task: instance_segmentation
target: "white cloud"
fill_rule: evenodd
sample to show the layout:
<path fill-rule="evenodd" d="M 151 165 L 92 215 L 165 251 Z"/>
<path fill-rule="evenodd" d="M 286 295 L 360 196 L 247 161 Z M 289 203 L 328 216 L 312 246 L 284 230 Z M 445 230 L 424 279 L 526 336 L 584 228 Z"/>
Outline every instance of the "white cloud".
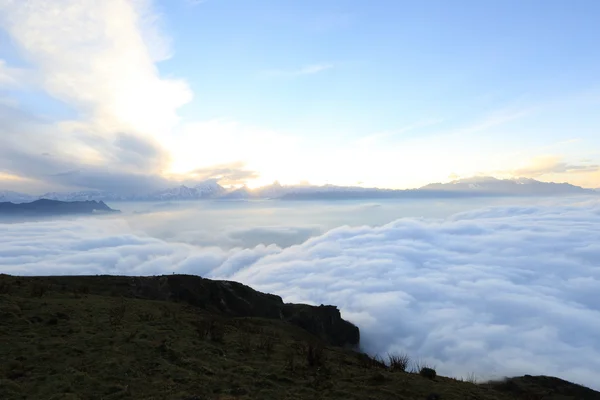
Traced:
<path fill-rule="evenodd" d="M 380 227 L 340 227 L 299 245 L 284 249 L 261 245 L 251 249 L 201 248 L 158 240 L 133 231 L 122 221 L 113 219 L 77 220 L 0 225 L 0 271 L 15 274 L 151 274 L 181 272 L 238 280 L 261 290 L 280 294 L 287 301 L 337 304 L 347 318 L 360 325 L 364 348 L 372 353 L 402 350 L 437 365 L 438 373 L 463 376 L 473 371 L 481 378 L 529 373 L 554 375 L 599 389 L 596 373 L 600 368 L 600 307 L 597 301 L 597 289 L 600 285 L 600 205 L 596 200 L 586 203 L 566 205 L 490 208 L 459 214 L 444 220 L 402 219 Z"/>
<path fill-rule="evenodd" d="M 160 78 L 155 63 L 169 57 L 168 42 L 157 29 L 158 16 L 152 11 L 150 0 L 120 0 L 93 1 L 59 0 L 49 2 L 41 0 L 19 1 L 4 0 L 0 2 L 1 24 L 34 67 L 39 76 L 40 85 L 51 95 L 77 108 L 86 119 L 84 125 L 91 121 L 96 129 L 106 130 L 123 129 L 155 134 L 170 127 L 177 122 L 176 109 L 191 99 L 191 92 L 183 81 Z M 74 128 L 81 129 L 81 124 L 75 124 Z"/>
<path fill-rule="evenodd" d="M 503 177 L 526 177 L 548 182 L 568 182 L 575 185 L 590 188 L 596 188 L 600 179 L 600 166 L 596 160 L 584 159 L 567 160 L 565 157 L 553 154 L 542 154 L 529 158 L 523 158 L 516 168 L 509 170 L 502 170 L 493 172 L 492 174 Z"/>
<path fill-rule="evenodd" d="M 513 176 L 537 178 L 545 175 L 554 174 L 585 173 L 594 173 L 600 171 L 600 166 L 593 164 L 570 164 L 564 161 L 563 157 L 552 155 L 542 155 L 533 158 L 520 168 L 505 172 Z"/>
<path fill-rule="evenodd" d="M 134 176 L 148 190 L 155 190 L 163 180 L 160 176 L 168 166 L 170 156 L 162 143 L 178 122 L 177 109 L 192 99 L 192 93 L 185 81 L 161 77 L 155 63 L 171 57 L 169 40 L 160 30 L 160 17 L 152 6 L 152 0 L 114 0 L 98 1 L 88 0 L 24 1 L 0 0 L 0 26 L 10 37 L 12 43 L 24 59 L 27 69 L 16 69 L 0 60 L 0 86 L 17 85 L 44 92 L 64 103 L 76 116 L 67 120 L 55 121 L 19 109 L 19 104 L 0 104 L 0 113 L 6 121 L 0 129 L 0 168 L 11 174 L 54 183 L 61 190 L 78 187 L 99 189 L 129 187 L 120 179 L 124 176 Z M 81 177 L 73 181 L 72 171 L 77 171 Z M 64 177 L 58 183 L 56 176 Z"/>
<path fill-rule="evenodd" d="M 301 176 L 306 167 L 305 153 L 300 154 L 299 147 L 302 143 L 301 138 L 267 129 L 241 124 L 237 122 L 219 119 L 185 124 L 178 133 L 165 142 L 172 153 L 179 156 L 173 160 L 171 172 L 177 174 L 192 172 L 197 169 L 225 164 L 245 163 L 247 169 L 258 172 L 263 178 L 262 183 L 270 183 L 280 175 L 294 178 Z M 263 176 L 264 172 L 270 172 L 276 176 Z"/>

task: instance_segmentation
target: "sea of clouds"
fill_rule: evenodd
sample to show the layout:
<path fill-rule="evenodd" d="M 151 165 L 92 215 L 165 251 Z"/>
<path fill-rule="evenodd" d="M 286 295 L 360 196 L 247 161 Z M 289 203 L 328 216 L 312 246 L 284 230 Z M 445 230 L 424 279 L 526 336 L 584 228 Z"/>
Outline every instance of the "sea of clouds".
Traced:
<path fill-rule="evenodd" d="M 435 366 L 441 375 L 464 376 L 473 373 L 480 379 L 526 374 L 553 375 L 600 390 L 596 373 L 600 368 L 600 205 L 597 200 L 580 203 L 537 206 L 494 207 L 459 213 L 443 219 L 410 218 L 400 219 L 382 226 L 339 227 L 290 247 L 263 244 L 250 248 L 202 247 L 157 239 L 134 229 L 123 219 L 80 219 L 0 224 L 0 272 L 23 275 L 76 274 L 112 274 L 145 275 L 183 273 L 240 281 L 257 289 L 281 295 L 285 301 L 338 305 L 344 317 L 360 326 L 363 349 L 372 354 L 401 351 Z"/>

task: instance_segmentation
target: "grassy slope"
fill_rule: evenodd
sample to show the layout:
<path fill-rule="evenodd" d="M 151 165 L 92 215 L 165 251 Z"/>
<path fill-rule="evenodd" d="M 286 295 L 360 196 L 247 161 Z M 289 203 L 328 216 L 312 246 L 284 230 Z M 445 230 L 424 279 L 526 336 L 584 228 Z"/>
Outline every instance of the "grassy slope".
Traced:
<path fill-rule="evenodd" d="M 513 399 L 518 392 L 519 398 L 538 399 L 549 389 L 538 378 L 514 380 L 500 392 L 496 387 L 461 382 L 441 376 L 431 380 L 415 374 L 388 371 L 357 352 L 324 346 L 322 365 L 309 366 L 307 344 L 321 346 L 316 339 L 301 329 L 279 321 L 251 318 L 233 318 L 212 314 L 185 304 L 90 294 L 85 286 L 53 285 L 43 293 L 40 279 L 0 276 L 0 399 L 321 399 L 426 399 L 431 392 L 438 393 L 441 399 Z M 599 393 L 570 384 L 553 382 L 550 386 L 580 391 L 552 395 L 544 399 L 598 399 Z"/>

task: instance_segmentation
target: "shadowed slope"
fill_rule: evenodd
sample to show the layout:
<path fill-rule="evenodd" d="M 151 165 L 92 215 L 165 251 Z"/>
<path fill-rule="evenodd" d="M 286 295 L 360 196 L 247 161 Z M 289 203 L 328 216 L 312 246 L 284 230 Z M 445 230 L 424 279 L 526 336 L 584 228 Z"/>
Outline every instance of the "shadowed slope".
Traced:
<path fill-rule="evenodd" d="M 386 399 L 498 400 L 521 399 L 600 399 L 600 393 L 553 378 L 539 377 L 513 378 L 520 390 L 489 385 L 479 385 L 439 376 L 428 377 L 388 367 L 364 354 L 340 347 L 328 345 L 332 341 L 324 317 L 340 315 L 336 308 L 284 304 L 278 296 L 261 293 L 234 282 L 212 281 L 193 276 L 133 277 L 15 277 L 0 274 L 0 380 L 0 399 L 23 399 L 145 399 L 209 399 Z M 308 324 L 318 335 L 298 327 L 306 320 L 305 312 L 321 331 Z M 554 379 L 549 386 L 562 388 L 552 393 L 545 392 L 547 379 Z"/>

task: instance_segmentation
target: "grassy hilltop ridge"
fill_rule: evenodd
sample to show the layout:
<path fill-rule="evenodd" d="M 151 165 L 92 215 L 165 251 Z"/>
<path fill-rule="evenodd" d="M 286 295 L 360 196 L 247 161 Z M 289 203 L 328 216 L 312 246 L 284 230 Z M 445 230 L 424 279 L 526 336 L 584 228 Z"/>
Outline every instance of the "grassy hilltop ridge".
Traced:
<path fill-rule="evenodd" d="M 283 304 L 278 296 L 264 294 L 233 282 L 210 281 L 197 277 L 177 275 L 158 277 L 18 277 L 0 274 L 0 399 L 99 399 L 361 399 L 477 399 L 481 400 L 528 399 L 600 399 L 600 393 L 556 378 L 525 376 L 491 384 L 476 384 L 445 377 L 404 372 L 400 362 L 393 368 L 349 348 L 358 341 L 358 329 L 340 318 L 336 308 Z"/>

